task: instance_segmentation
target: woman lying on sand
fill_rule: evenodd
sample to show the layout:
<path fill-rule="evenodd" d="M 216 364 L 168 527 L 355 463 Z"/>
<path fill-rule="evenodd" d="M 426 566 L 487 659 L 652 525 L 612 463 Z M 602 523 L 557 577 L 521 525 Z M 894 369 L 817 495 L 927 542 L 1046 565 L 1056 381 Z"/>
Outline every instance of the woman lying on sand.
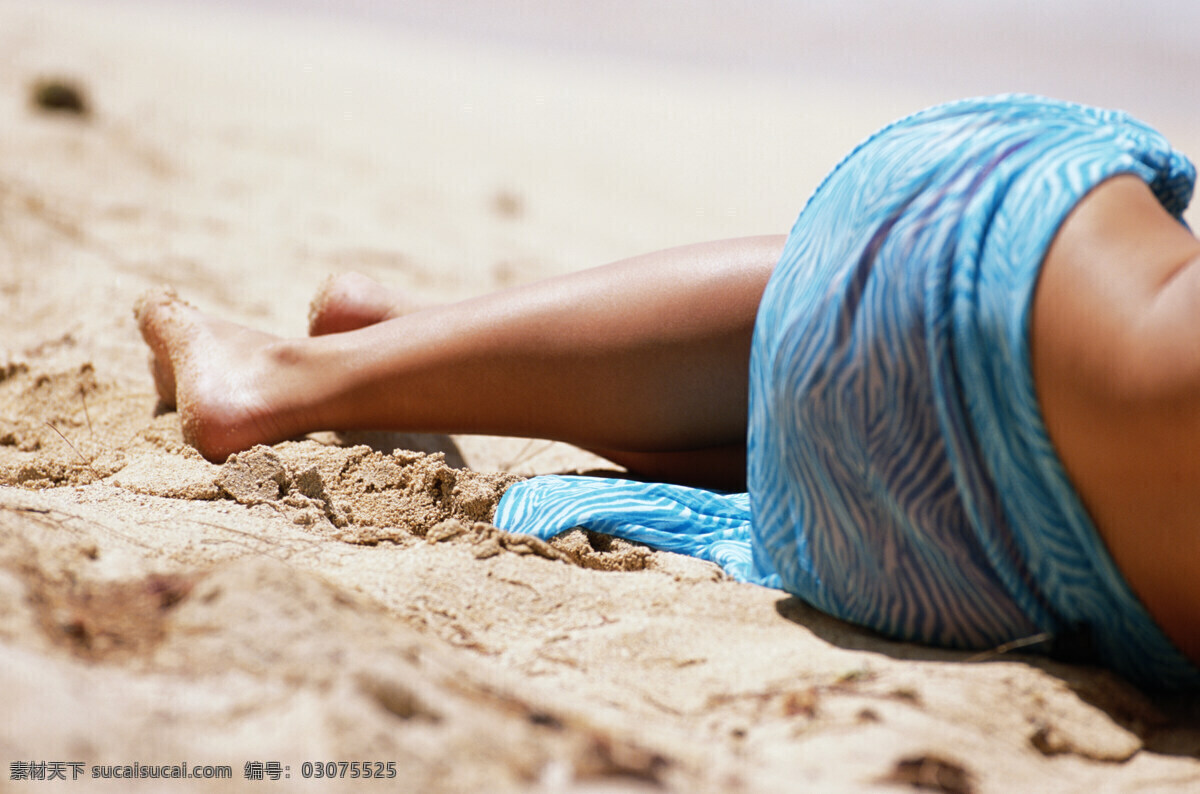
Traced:
<path fill-rule="evenodd" d="M 136 309 L 163 402 L 178 406 L 187 439 L 210 459 L 320 429 L 368 428 L 529 436 L 564 440 L 596 451 L 642 476 L 675 484 L 542 476 L 511 487 L 496 512 L 498 526 L 549 535 L 579 524 L 720 562 L 738 578 L 784 588 L 831 614 L 901 639 L 959 648 L 988 648 L 1035 637 L 1043 650 L 1102 663 L 1150 687 L 1191 687 L 1200 679 L 1200 369 L 1200 243 L 1179 220 L 1193 188 L 1194 168 L 1154 131 L 1122 114 L 1031 97 L 1005 96 L 943 105 L 896 122 L 861 145 L 820 185 L 788 237 L 753 238 L 674 249 L 458 303 L 415 310 L 406 297 L 357 275 L 330 281 L 315 300 L 308 339 L 283 339 L 206 317 L 164 291 L 146 296 Z M 679 484 L 741 491 L 728 495 Z"/>

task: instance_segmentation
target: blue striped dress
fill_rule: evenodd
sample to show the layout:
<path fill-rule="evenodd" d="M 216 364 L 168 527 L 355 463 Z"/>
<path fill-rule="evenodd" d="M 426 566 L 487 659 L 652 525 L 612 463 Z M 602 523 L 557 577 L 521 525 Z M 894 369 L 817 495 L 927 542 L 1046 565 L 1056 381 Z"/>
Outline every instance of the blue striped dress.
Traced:
<path fill-rule="evenodd" d="M 1146 686 L 1176 688 L 1200 685 L 1200 674 L 1164 636 L 1116 569 L 1054 452 L 1038 408 L 1030 364 L 1029 329 L 1033 291 L 1045 252 L 1068 213 L 1093 187 L 1120 173 L 1144 179 L 1166 209 L 1178 217 L 1190 200 L 1195 170 L 1159 133 L 1121 113 L 1022 95 L 963 100 L 929 109 L 891 124 L 859 145 L 822 183 L 799 216 L 760 304 L 752 347 L 748 438 L 748 494 L 723 494 L 671 485 L 569 477 L 538 477 L 509 488 L 494 518 L 502 528 L 549 537 L 577 525 L 716 562 L 737 579 L 782 588 L 829 614 L 899 639 L 961 649 L 985 649 L 1044 633 L 1043 650 L 1102 663 Z"/>

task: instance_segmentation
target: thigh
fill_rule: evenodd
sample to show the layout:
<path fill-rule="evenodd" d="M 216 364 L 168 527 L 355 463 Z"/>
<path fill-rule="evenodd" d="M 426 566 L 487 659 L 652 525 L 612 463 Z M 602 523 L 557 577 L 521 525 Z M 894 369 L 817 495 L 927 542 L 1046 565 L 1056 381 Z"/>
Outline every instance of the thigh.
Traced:
<path fill-rule="evenodd" d="M 1199 348 L 1187 340 L 1197 323 L 1163 313 L 1180 299 L 1170 294 L 1190 258 L 1200 253 L 1200 244 L 1164 210 L 1138 177 L 1124 176 L 1106 181 L 1083 200 L 1061 228 L 1045 259 L 1034 299 L 1031 344 L 1035 382 L 1042 415 L 1055 450 L 1108 551 L 1128 585 L 1167 634 L 1193 660 L 1200 659 L 1200 548 L 1196 523 L 1200 510 L 1200 390 L 1186 388 L 1189 382 L 1200 386 Z"/>
<path fill-rule="evenodd" d="M 638 452 L 597 449 L 590 450 L 624 467 L 632 474 L 642 478 L 698 487 L 737 492 L 746 490 L 746 448 L 744 442 L 729 445 L 685 451 L 659 452 Z"/>

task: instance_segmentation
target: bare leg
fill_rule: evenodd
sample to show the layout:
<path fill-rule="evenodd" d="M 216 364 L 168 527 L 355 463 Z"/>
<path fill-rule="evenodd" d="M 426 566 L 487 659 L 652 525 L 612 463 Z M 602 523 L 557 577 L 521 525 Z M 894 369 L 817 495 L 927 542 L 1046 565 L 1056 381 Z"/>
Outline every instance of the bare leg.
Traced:
<path fill-rule="evenodd" d="M 758 302 L 781 249 L 783 237 L 762 237 L 677 248 L 454 304 L 433 307 L 350 331 L 300 339 L 282 339 L 211 319 L 164 293 L 148 296 L 136 309 L 141 329 L 156 358 L 160 396 L 178 405 L 187 439 L 214 461 L 257 443 L 270 443 L 314 430 L 376 428 L 408 431 L 486 433 L 550 438 L 617 453 L 675 453 L 726 448 L 738 453 L 744 445 L 750 341 Z"/>
<path fill-rule="evenodd" d="M 354 330 L 418 311 L 424 308 L 431 308 L 433 304 L 419 301 L 403 290 L 388 288 L 371 278 L 352 272 L 328 279 L 319 289 L 310 306 L 309 315 L 309 335 L 316 336 Z"/>
<path fill-rule="evenodd" d="M 314 336 L 357 329 L 433 307 L 432 303 L 420 303 L 407 291 L 389 287 L 361 274 L 351 272 L 328 279 L 318 290 L 310 306 L 309 317 L 309 334 Z M 746 465 L 745 440 L 740 438 L 736 443 L 724 446 L 680 452 L 633 452 L 622 450 L 591 448 L 593 452 L 623 466 L 631 472 L 650 479 L 691 484 L 731 490 L 744 490 Z"/>

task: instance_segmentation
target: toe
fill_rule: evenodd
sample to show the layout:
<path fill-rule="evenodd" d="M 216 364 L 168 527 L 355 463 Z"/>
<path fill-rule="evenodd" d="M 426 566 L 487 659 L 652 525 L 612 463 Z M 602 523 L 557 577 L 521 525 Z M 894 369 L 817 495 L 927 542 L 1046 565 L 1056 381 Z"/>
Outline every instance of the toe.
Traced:
<path fill-rule="evenodd" d="M 177 309 L 186 305 L 171 288 L 161 287 L 143 293 L 136 302 L 134 312 L 141 333 L 150 349 L 149 366 L 161 404 L 172 409 L 176 404 L 176 386 L 172 355 L 173 350 L 179 343 L 179 330 L 175 315 Z"/>
<path fill-rule="evenodd" d="M 154 380 L 160 404 L 165 408 L 174 409 L 176 405 L 176 388 L 174 374 L 169 358 L 164 359 L 152 351 L 148 357 L 148 365 Z"/>
<path fill-rule="evenodd" d="M 326 332 L 323 320 L 329 312 L 329 308 L 334 299 L 335 285 L 337 281 L 337 277 L 331 274 L 322 281 L 310 303 L 308 311 L 308 332 L 310 336 L 316 336 Z"/>
<path fill-rule="evenodd" d="M 160 286 L 145 291 L 136 300 L 133 311 L 135 318 L 144 337 L 150 332 L 155 320 L 164 308 L 174 303 L 182 303 L 174 289 L 166 286 Z"/>
<path fill-rule="evenodd" d="M 389 318 L 389 305 L 385 298 L 391 291 L 375 280 L 359 273 L 352 272 L 325 279 L 310 305 L 309 314 L 309 335 L 313 336 L 355 330 Z"/>

